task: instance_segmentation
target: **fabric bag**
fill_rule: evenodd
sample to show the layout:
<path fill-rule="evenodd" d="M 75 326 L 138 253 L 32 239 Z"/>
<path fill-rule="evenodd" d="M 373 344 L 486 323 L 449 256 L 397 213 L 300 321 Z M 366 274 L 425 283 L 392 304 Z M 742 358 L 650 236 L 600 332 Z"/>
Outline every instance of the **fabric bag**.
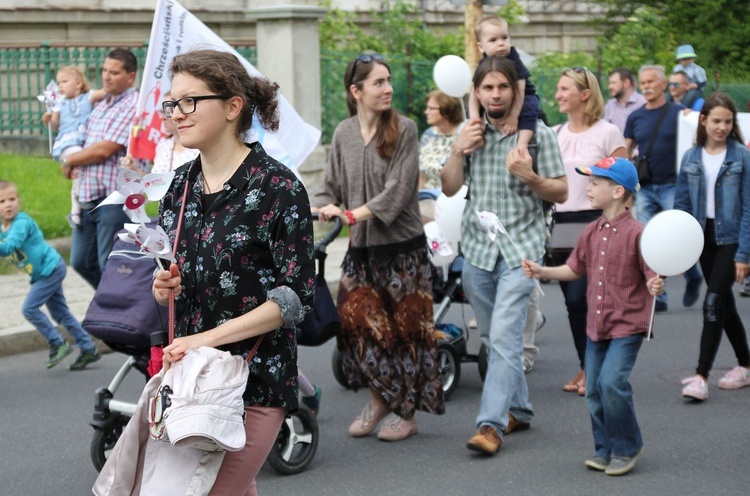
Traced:
<path fill-rule="evenodd" d="M 649 167 L 650 165 L 648 157 L 644 156 L 645 157 L 636 157 L 635 161 L 635 165 L 637 170 L 638 175 L 639 183 L 644 184 L 648 183 L 651 179 L 650 169 Z"/>

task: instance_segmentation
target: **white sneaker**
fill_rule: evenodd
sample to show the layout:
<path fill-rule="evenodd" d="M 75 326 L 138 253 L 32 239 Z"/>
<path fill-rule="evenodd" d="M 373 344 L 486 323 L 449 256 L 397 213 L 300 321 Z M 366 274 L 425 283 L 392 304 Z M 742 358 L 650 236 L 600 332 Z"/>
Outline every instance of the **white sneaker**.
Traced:
<path fill-rule="evenodd" d="M 684 379 L 681 383 L 686 385 L 681 394 L 685 397 L 691 398 L 696 400 L 703 401 L 707 399 L 709 394 L 708 390 L 708 386 L 705 380 L 696 374 L 696 376 Z"/>
<path fill-rule="evenodd" d="M 719 388 L 730 390 L 737 389 L 750 385 L 750 370 L 741 366 L 737 366 L 726 374 L 724 376 L 719 382 Z"/>

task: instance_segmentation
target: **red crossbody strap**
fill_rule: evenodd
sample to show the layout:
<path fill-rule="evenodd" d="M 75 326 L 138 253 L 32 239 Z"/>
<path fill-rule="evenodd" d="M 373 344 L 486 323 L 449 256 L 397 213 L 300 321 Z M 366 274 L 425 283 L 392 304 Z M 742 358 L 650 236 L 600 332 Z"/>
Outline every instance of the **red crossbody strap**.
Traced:
<path fill-rule="evenodd" d="M 170 288 L 168 299 L 168 325 L 169 345 L 173 342 L 174 337 L 175 319 L 175 301 L 174 290 Z M 189 182 L 186 175 L 186 182 L 182 198 L 182 202 L 178 219 L 178 223 L 173 245 L 173 255 L 176 259 L 177 247 L 182 225 L 186 203 L 186 199 L 189 187 Z"/>
<path fill-rule="evenodd" d="M 262 342 L 265 335 L 266 334 L 262 334 L 256 341 L 252 349 L 248 355 L 245 362 L 249 363 L 257 351 Z"/>

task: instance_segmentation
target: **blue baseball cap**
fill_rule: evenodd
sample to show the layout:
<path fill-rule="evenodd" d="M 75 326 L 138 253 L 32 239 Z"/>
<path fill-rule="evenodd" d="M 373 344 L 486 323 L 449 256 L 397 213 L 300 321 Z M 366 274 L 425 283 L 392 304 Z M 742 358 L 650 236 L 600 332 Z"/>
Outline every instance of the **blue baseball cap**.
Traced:
<path fill-rule="evenodd" d="M 576 170 L 578 174 L 589 176 L 597 176 L 609 178 L 632 193 L 637 192 L 640 188 L 637 171 L 633 163 L 629 160 L 622 158 L 608 157 L 601 160 L 591 167 L 577 167 Z"/>

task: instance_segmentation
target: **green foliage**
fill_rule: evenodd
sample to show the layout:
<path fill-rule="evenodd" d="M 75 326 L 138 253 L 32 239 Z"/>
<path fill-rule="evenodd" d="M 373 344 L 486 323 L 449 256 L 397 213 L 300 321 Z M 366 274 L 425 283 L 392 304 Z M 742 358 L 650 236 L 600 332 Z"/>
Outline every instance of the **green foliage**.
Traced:
<path fill-rule="evenodd" d="M 329 142 L 336 125 L 347 116 L 343 78 L 347 64 L 361 52 L 372 51 L 382 54 L 391 68 L 394 91 L 394 107 L 417 122 L 420 130 L 425 129 L 424 98 L 433 89 L 432 70 L 435 61 L 445 54 L 463 55 L 463 30 L 447 33 L 433 27 L 428 27 L 420 18 L 420 11 L 415 5 L 399 0 L 392 2 L 384 2 L 380 11 L 372 11 L 371 32 L 365 32 L 355 22 L 356 14 L 345 12 L 331 6 L 331 0 L 320 0 L 319 4 L 327 8 L 327 14 L 320 24 L 322 89 L 323 99 L 323 142 Z"/>
<path fill-rule="evenodd" d="M 522 5 L 516 0 L 509 0 L 508 3 L 503 6 L 497 11 L 497 15 L 506 20 L 509 26 L 514 26 L 523 23 L 526 16 L 526 12 Z"/>
<path fill-rule="evenodd" d="M 13 182 L 17 185 L 21 209 L 34 219 L 41 229 L 46 239 L 70 236 L 71 230 L 66 220 L 66 216 L 70 211 L 70 194 L 71 182 L 62 176 L 58 163 L 49 158 L 11 155 L 0 155 L 0 178 Z"/>
<path fill-rule="evenodd" d="M 636 72 L 640 66 L 657 64 L 665 67 L 668 72 L 674 66 L 674 54 L 676 45 L 667 21 L 659 11 L 651 7 L 644 7 L 637 10 L 623 23 L 619 23 L 605 35 L 598 38 L 598 49 L 602 62 L 602 68 L 605 73 L 619 67 L 626 67 Z"/>
<path fill-rule="evenodd" d="M 723 80 L 742 80 L 750 69 L 750 53 L 747 49 L 750 39 L 750 5 L 747 1 L 725 0 L 643 0 L 636 2 L 624 0 L 593 0 L 607 7 L 606 19 L 598 24 L 605 26 L 605 40 L 611 40 L 613 48 L 617 46 L 612 35 L 625 29 L 637 32 L 640 28 L 639 24 L 651 22 L 650 16 L 657 17 L 656 24 L 644 28 L 660 28 L 662 35 L 651 29 L 648 37 L 629 38 L 622 47 L 637 52 L 639 44 L 646 44 L 656 49 L 645 52 L 644 57 L 649 56 L 670 68 L 674 63 L 675 48 L 681 44 L 693 44 L 699 57 L 697 61 L 711 77 L 715 71 L 720 71 Z M 623 18 L 629 20 L 623 27 L 618 26 Z M 604 53 L 604 60 L 609 60 Z"/>

